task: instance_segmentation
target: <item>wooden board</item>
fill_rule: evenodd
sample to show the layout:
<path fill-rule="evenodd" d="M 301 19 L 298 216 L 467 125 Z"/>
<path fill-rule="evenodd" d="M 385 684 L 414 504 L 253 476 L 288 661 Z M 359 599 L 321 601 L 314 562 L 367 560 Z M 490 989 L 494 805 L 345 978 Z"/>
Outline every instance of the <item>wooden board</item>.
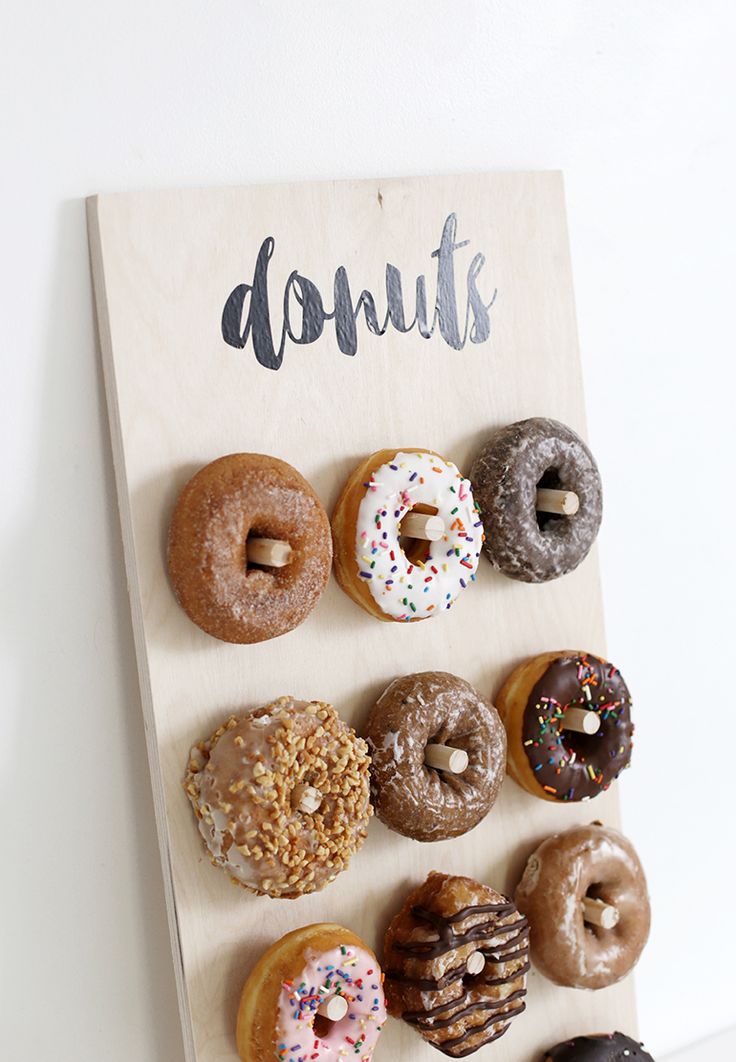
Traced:
<path fill-rule="evenodd" d="M 502 890 L 512 890 L 530 851 L 545 835 L 594 818 L 618 824 L 616 787 L 590 804 L 558 806 L 533 798 L 507 780 L 492 814 L 471 833 L 456 841 L 422 845 L 372 822 L 367 843 L 347 871 L 322 893 L 290 902 L 250 896 L 209 865 L 180 783 L 189 748 L 231 712 L 258 705 L 284 693 L 331 701 L 359 731 L 378 694 L 398 674 L 434 668 L 454 672 L 493 696 L 505 674 L 525 655 L 561 647 L 606 652 L 596 552 L 574 573 L 548 585 L 530 586 L 504 579 L 483 560 L 477 581 L 450 611 L 428 622 L 402 625 L 376 622 L 350 601 L 332 580 L 317 609 L 300 628 L 277 640 L 247 647 L 219 643 L 197 629 L 177 606 L 167 581 L 164 552 L 167 523 L 177 492 L 196 469 L 220 455 L 240 450 L 274 454 L 298 467 L 331 510 L 344 479 L 363 456 L 385 446 L 432 448 L 466 469 L 493 428 L 529 415 L 551 415 L 586 433 L 561 176 L 555 173 L 507 173 L 459 177 L 289 185 L 100 196 L 89 202 L 90 235 L 120 508 L 153 784 L 188 1062 L 225 1062 L 236 1057 L 233 1028 L 240 987 L 259 953 L 292 927 L 327 918 L 343 922 L 379 950 L 383 930 L 408 890 L 433 869 L 470 874 Z M 287 341 L 278 371 L 259 363 L 250 334 L 243 349 L 223 341 L 221 318 L 227 298 L 239 284 L 253 284 L 257 254 L 268 236 L 271 324 L 279 345 L 284 287 L 293 269 L 312 281 L 330 310 L 336 269 L 345 266 L 354 300 L 364 287 L 374 293 L 379 319 L 386 315 L 385 263 L 401 270 L 408 326 L 414 315 L 415 277 L 425 274 L 430 323 L 441 256 L 443 327 L 426 339 L 417 330 L 374 335 L 359 320 L 355 355 L 343 354 L 332 319 L 310 345 Z M 542 1048 L 572 1033 L 636 1027 L 631 980 L 595 994 L 557 988 L 531 973 L 527 1009 L 502 1039 L 477 1054 L 504 1062 L 536 1061 Z M 477 253 L 476 303 L 490 304 L 488 337 L 480 309 L 474 341 L 456 350 L 447 284 L 453 264 L 461 334 L 466 310 L 468 268 Z M 434 1061 L 438 1054 L 403 1023 L 389 1020 L 376 1056 L 394 1062 Z M 457 227 L 455 252 L 432 256 L 453 213 Z M 290 319 L 294 336 L 302 331 L 292 284 Z M 254 321 L 263 360 L 263 320 Z"/>

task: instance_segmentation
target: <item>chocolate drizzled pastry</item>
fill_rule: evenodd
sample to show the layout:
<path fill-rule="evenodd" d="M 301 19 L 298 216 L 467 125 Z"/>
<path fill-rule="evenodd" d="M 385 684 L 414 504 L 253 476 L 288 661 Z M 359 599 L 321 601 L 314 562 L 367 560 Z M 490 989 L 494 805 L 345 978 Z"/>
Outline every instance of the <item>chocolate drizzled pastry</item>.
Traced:
<path fill-rule="evenodd" d="M 491 888 L 468 878 L 431 872 L 424 884 L 413 891 L 389 926 L 384 943 L 385 989 L 389 1012 L 417 1028 L 422 1037 L 449 1057 L 463 1058 L 505 1034 L 511 1019 L 525 1010 L 526 976 L 529 969 L 528 925 L 511 900 Z"/>
<path fill-rule="evenodd" d="M 651 1055 L 643 1049 L 642 1045 L 619 1031 L 611 1034 L 601 1034 L 577 1037 L 559 1044 L 548 1051 L 545 1057 L 545 1062 L 637 1062 L 654 1062 Z"/>

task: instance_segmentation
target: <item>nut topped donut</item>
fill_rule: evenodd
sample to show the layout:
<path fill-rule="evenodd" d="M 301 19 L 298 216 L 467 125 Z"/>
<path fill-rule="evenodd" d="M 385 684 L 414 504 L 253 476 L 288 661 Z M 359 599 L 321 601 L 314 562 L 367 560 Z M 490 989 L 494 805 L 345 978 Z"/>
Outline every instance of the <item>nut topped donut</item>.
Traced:
<path fill-rule="evenodd" d="M 654 1062 L 651 1055 L 643 1049 L 642 1044 L 619 1032 L 608 1034 L 600 1034 L 584 1036 L 578 1036 L 573 1039 L 559 1044 L 547 1051 L 544 1062 L 637 1062 Z"/>
<path fill-rule="evenodd" d="M 526 974 L 529 968 L 528 924 L 511 900 L 491 888 L 468 878 L 431 872 L 424 883 L 412 892 L 389 926 L 384 943 L 385 990 L 389 1013 L 415 1026 L 424 1039 L 450 1057 L 463 1058 L 504 1035 L 512 1019 L 525 1010 Z"/>
<path fill-rule="evenodd" d="M 508 769 L 511 776 L 531 794 L 548 800 L 565 802 L 587 800 L 606 790 L 630 763 L 634 729 L 630 714 L 631 696 L 620 671 L 610 663 L 589 653 L 566 651 L 540 654 L 523 663 L 510 674 L 497 697 L 498 710 L 508 732 Z"/>
<path fill-rule="evenodd" d="M 459 595 L 475 577 L 484 532 L 469 483 L 453 464 L 431 451 L 408 449 L 399 451 L 381 450 L 364 461 L 351 475 L 337 503 L 332 519 L 336 577 L 343 590 L 369 613 L 382 620 L 408 622 L 429 618 L 449 609 Z"/>
<path fill-rule="evenodd" d="M 190 619 L 208 634 L 230 643 L 254 643 L 277 637 L 299 625 L 314 608 L 328 581 L 332 556 L 329 518 L 308 482 L 291 466 L 275 457 L 246 453 L 221 457 L 197 472 L 181 491 L 171 519 L 168 538 L 168 568 L 175 595 Z"/>
<path fill-rule="evenodd" d="M 184 784 L 213 864 L 227 870 L 233 882 L 259 894 L 290 899 L 319 890 L 335 878 L 365 841 L 370 813 L 367 744 L 340 719 L 332 706 L 318 701 L 305 702 L 283 697 L 240 718 L 230 717 L 209 739 L 192 748 Z"/>
<path fill-rule="evenodd" d="M 237 1018 L 236 1039 L 241 1062 L 333 1062 L 350 1056 L 358 1062 L 370 1062 L 386 1017 L 381 969 L 374 954 L 355 934 L 335 924 L 323 923 L 306 926 L 287 934 L 265 952 L 248 978 L 243 989 Z"/>
<path fill-rule="evenodd" d="M 602 488 L 597 466 L 586 444 L 572 429 L 550 418 L 531 418 L 507 426 L 495 433 L 478 454 L 471 472 L 471 478 L 486 530 L 485 552 L 494 566 L 509 577 L 532 583 L 546 582 L 574 570 L 586 557 L 598 533 L 602 516 Z"/>
<path fill-rule="evenodd" d="M 389 828 L 420 841 L 444 840 L 471 830 L 491 810 L 503 780 L 506 761 L 506 733 L 494 707 L 465 681 L 445 672 L 433 671 L 404 676 L 393 681 L 380 697 L 371 714 L 365 731 L 371 757 L 371 790 L 376 813 Z"/>
<path fill-rule="evenodd" d="M 644 871 L 632 844 L 616 830 L 594 823 L 587 826 L 579 826 L 545 840 L 530 857 L 515 893 L 516 904 L 529 920 L 532 958 L 535 966 L 550 980 L 559 985 L 578 988 L 599 989 L 615 983 L 628 974 L 638 960 L 649 935 L 650 908 Z"/>

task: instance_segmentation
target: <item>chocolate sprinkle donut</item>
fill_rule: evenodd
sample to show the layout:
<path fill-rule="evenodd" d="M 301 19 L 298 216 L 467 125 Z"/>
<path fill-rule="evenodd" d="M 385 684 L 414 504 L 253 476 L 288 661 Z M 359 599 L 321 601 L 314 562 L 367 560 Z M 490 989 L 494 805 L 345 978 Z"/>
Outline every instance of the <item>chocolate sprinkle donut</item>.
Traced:
<path fill-rule="evenodd" d="M 602 1034 L 577 1037 L 559 1044 L 547 1051 L 544 1062 L 637 1062 L 654 1062 L 652 1056 L 643 1049 L 643 1045 L 618 1031 L 611 1034 Z"/>
<path fill-rule="evenodd" d="M 466 681 L 448 673 L 432 671 L 400 677 L 392 682 L 377 702 L 368 721 L 366 732 L 371 758 L 371 791 L 376 814 L 391 829 L 421 841 L 436 841 L 458 836 L 473 828 L 491 809 L 503 780 L 506 763 L 506 733 L 495 708 Z M 461 775 L 437 770 L 424 764 L 427 743 L 436 743 L 465 750 L 469 765 Z"/>
<path fill-rule="evenodd" d="M 480 508 L 486 535 L 483 547 L 492 564 L 507 576 L 523 581 L 537 583 L 554 579 L 575 569 L 587 555 L 598 533 L 602 515 L 602 488 L 597 466 L 586 444 L 572 429 L 550 418 L 532 418 L 504 427 L 487 442 L 476 458 L 470 476 L 475 498 Z M 538 488 L 572 491 L 579 497 L 579 509 L 573 516 L 560 516 L 536 511 L 536 493 Z"/>

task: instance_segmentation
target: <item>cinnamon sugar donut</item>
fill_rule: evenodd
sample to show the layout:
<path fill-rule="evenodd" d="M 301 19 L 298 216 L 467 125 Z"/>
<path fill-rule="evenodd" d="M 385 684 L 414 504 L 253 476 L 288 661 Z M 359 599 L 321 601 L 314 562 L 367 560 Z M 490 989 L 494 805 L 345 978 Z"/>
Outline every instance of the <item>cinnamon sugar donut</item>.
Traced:
<path fill-rule="evenodd" d="M 358 936 L 336 924 L 323 923 L 303 927 L 285 935 L 266 951 L 250 974 L 243 988 L 237 1019 L 236 1037 L 240 1062 L 332 1062 L 350 1056 L 358 1062 L 370 1062 L 386 1017 L 381 970 L 374 954 Z"/>
<path fill-rule="evenodd" d="M 528 925 L 511 900 L 491 888 L 469 878 L 432 872 L 423 884 L 413 891 L 389 926 L 384 943 L 385 990 L 389 1013 L 415 1026 L 424 1039 L 452 1058 L 466 1057 L 505 1034 L 512 1019 L 524 1011 L 528 962 Z"/>
<path fill-rule="evenodd" d="M 401 677 L 392 682 L 380 697 L 371 714 L 365 731 L 371 757 L 371 790 L 376 813 L 392 830 L 421 841 L 434 841 L 459 836 L 476 826 L 492 808 L 503 780 L 506 763 L 506 732 L 493 705 L 464 680 L 445 672 L 431 671 Z M 467 767 L 460 773 L 432 768 L 425 761 L 426 749 L 429 744 L 462 750 L 467 756 Z"/>
<path fill-rule="evenodd" d="M 168 540 L 168 568 L 174 593 L 187 615 L 205 632 L 228 643 L 253 643 L 277 637 L 299 625 L 314 608 L 328 581 L 332 555 L 330 527 L 327 515 L 312 488 L 294 468 L 273 456 L 245 453 L 220 457 L 196 473 L 181 491 L 171 519 Z M 287 542 L 291 549 L 290 561 L 282 567 L 260 567 L 249 564 L 246 544 L 249 537 Z"/>
<path fill-rule="evenodd" d="M 559 985 L 580 988 L 599 989 L 615 983 L 627 975 L 636 963 L 648 938 L 650 923 L 650 908 L 644 871 L 632 844 L 616 830 L 594 823 L 587 826 L 579 826 L 545 840 L 530 857 L 515 894 L 516 905 L 529 919 L 533 963 L 548 979 Z M 609 929 L 588 921 L 585 904 L 591 901 L 596 908 L 616 911 L 617 921 Z"/>
<path fill-rule="evenodd" d="M 365 841 L 370 813 L 367 745 L 338 716 L 333 706 L 318 701 L 305 702 L 283 697 L 240 718 L 231 717 L 206 740 L 192 749 L 183 785 L 198 819 L 199 829 L 214 865 L 226 869 L 234 883 L 259 894 L 291 899 L 321 889 L 335 878 Z"/>

